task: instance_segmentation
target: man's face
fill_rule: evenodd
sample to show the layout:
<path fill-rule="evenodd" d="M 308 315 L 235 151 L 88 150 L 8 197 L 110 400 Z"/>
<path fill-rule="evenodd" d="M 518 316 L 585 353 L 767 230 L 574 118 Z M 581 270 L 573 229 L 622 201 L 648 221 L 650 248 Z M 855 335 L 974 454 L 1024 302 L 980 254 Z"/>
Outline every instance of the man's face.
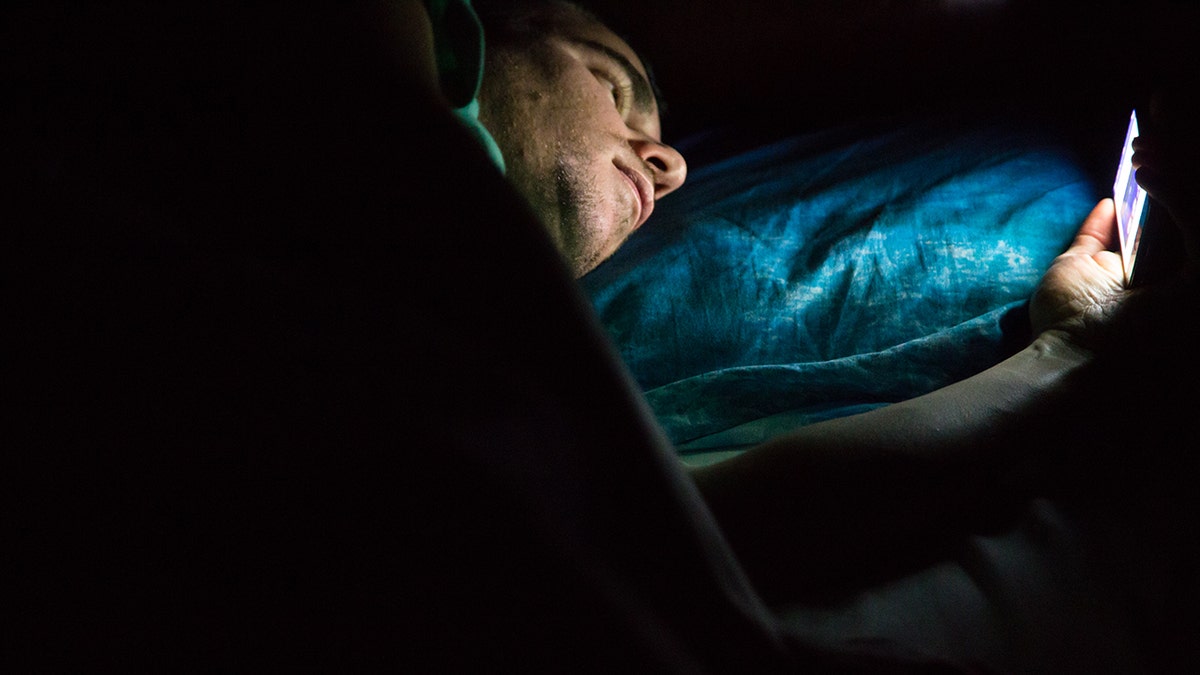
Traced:
<path fill-rule="evenodd" d="M 488 45 L 488 60 L 480 96 L 480 120 L 498 142 L 506 161 L 508 178 L 537 211 L 577 278 L 584 275 L 613 253 L 649 216 L 656 200 L 683 184 L 687 167 L 680 153 L 662 143 L 658 110 L 643 66 L 631 48 L 604 26 L 573 12 L 565 12 L 558 29 L 521 48 Z"/>

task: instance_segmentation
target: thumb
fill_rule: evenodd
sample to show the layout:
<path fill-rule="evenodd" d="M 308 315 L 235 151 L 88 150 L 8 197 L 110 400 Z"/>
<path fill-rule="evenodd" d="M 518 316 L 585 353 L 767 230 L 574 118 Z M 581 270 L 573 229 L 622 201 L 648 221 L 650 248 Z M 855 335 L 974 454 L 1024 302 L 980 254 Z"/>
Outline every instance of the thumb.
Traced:
<path fill-rule="evenodd" d="M 1083 255 L 1094 257 L 1099 253 L 1115 250 L 1118 245 L 1117 237 L 1115 205 L 1111 198 L 1104 198 L 1096 205 L 1085 219 L 1068 249 L 1066 254 Z"/>

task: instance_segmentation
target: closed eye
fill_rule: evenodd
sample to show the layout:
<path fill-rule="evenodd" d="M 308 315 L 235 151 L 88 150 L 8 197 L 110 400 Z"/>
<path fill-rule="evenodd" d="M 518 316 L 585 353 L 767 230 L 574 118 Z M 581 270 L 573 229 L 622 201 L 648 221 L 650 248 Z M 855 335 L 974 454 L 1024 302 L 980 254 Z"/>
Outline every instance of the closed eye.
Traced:
<path fill-rule="evenodd" d="M 652 87 L 645 75 L 624 55 L 607 45 L 590 40 L 577 38 L 568 38 L 568 43 L 577 48 L 582 48 L 590 70 L 599 78 L 612 82 L 615 90 L 613 98 L 622 108 L 622 115 L 626 118 L 635 111 L 641 114 L 657 116 L 656 101 Z"/>
<path fill-rule="evenodd" d="M 591 73 L 608 89 L 616 110 L 625 118 L 630 111 L 633 94 L 633 84 L 623 78 L 615 77 L 603 71 L 594 69 Z"/>

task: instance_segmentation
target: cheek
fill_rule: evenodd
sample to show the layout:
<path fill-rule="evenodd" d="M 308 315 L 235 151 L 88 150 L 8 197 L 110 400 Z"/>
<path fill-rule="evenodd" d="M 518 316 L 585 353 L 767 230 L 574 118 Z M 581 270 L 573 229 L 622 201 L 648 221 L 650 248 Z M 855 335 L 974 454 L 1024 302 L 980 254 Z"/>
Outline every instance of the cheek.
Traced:
<path fill-rule="evenodd" d="M 621 201 L 623 186 L 617 182 L 611 162 L 585 153 L 559 155 L 554 178 L 557 189 L 556 198 L 564 220 L 562 224 L 564 233 L 578 251 L 594 255 L 600 252 L 611 253 L 631 229 L 631 205 Z"/>

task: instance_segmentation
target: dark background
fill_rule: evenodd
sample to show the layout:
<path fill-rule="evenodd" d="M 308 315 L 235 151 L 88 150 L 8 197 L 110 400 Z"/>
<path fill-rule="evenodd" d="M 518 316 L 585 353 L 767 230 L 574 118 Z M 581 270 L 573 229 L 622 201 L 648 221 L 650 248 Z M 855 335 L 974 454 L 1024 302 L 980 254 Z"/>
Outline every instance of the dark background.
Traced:
<path fill-rule="evenodd" d="M 668 105 L 663 134 L 669 142 L 713 125 L 734 123 L 763 130 L 801 131 L 860 120 L 939 113 L 950 110 L 1009 114 L 1049 125 L 1103 162 L 1115 162 L 1109 139 L 1119 145 L 1130 108 L 1148 110 L 1152 93 L 1161 90 L 1186 99 L 1198 82 L 1196 45 L 1200 18 L 1196 3 L 1158 1 L 1066 3 L 1014 0 L 983 1 L 793 0 L 659 0 L 645 3 L 625 0 L 585 0 L 586 4 L 624 36 L 649 61 Z"/>

